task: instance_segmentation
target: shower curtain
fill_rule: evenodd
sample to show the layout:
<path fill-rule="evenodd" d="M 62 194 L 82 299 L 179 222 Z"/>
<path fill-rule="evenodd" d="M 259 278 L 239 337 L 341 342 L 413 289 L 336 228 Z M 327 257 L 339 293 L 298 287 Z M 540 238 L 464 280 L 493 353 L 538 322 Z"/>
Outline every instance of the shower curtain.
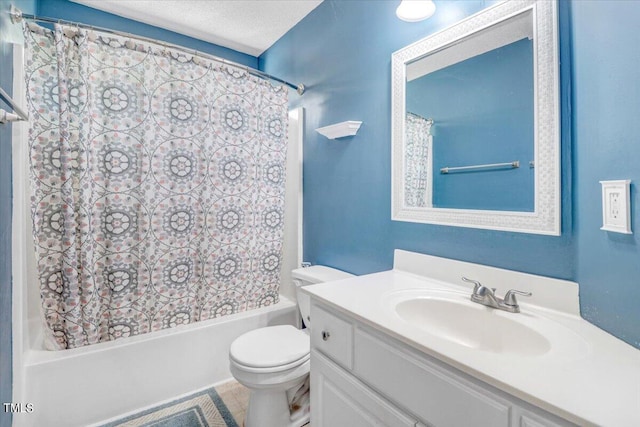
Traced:
<path fill-rule="evenodd" d="M 433 183 L 432 172 L 432 139 L 431 128 L 433 121 L 412 113 L 407 112 L 406 117 L 404 159 L 405 163 L 404 200 L 406 207 L 432 207 L 432 187 Z"/>
<path fill-rule="evenodd" d="M 279 289 L 284 212 L 284 193 L 287 132 L 287 89 L 248 74 L 243 70 L 154 44 L 94 31 L 56 25 L 53 31 L 31 23 L 25 24 L 26 76 L 30 122 L 29 137 L 33 227 L 47 346 L 54 349 L 73 348 L 218 317 L 277 303 Z"/>

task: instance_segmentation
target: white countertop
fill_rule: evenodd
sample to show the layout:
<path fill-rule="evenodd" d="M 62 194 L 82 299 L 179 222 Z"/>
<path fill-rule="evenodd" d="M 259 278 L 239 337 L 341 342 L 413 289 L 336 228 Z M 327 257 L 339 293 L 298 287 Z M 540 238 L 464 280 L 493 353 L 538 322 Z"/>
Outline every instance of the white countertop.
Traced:
<path fill-rule="evenodd" d="M 596 327 L 575 314 L 531 304 L 520 302 L 522 312 L 518 314 L 504 313 L 508 316 L 519 316 L 518 321 L 534 323 L 539 333 L 567 337 L 560 342 L 554 342 L 549 353 L 536 356 L 497 353 L 465 347 L 416 327 L 404 321 L 389 308 L 389 293 L 403 290 L 446 290 L 467 299 L 470 294 L 469 288 L 440 280 L 397 269 L 399 264 L 396 259 L 396 269 L 389 271 L 332 282 L 304 287 L 303 291 L 366 324 L 384 332 L 405 343 L 503 391 L 579 425 L 628 426 L 640 426 L 640 351 Z M 476 273 L 482 275 L 482 270 L 495 272 L 506 271 L 482 266 Z M 551 281 L 556 280 L 526 275 L 530 277 Z M 556 334 L 561 329 L 564 335 Z"/>

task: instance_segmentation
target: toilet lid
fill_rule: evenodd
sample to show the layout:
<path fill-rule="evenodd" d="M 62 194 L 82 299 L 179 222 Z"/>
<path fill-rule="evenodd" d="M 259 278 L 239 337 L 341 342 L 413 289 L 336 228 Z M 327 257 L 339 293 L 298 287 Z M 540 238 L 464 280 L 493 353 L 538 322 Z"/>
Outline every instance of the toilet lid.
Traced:
<path fill-rule="evenodd" d="M 246 333 L 237 338 L 230 346 L 230 357 L 236 362 L 247 367 L 264 368 L 274 367 L 292 363 L 308 356 L 310 351 L 310 340 L 308 335 L 290 325 L 282 325 L 257 329 Z"/>

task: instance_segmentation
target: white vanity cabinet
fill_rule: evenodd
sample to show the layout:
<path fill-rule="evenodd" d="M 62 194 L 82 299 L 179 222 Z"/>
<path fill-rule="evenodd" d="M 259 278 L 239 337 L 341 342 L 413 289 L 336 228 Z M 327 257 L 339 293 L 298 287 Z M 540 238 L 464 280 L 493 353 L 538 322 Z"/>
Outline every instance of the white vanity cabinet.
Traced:
<path fill-rule="evenodd" d="M 371 327 L 364 325 L 342 312 L 338 313 L 313 297 L 311 313 L 313 324 L 311 332 L 311 423 L 313 427 L 395 426 L 436 427 L 549 427 L 572 426 L 572 424 L 494 388 L 418 351 Z"/>

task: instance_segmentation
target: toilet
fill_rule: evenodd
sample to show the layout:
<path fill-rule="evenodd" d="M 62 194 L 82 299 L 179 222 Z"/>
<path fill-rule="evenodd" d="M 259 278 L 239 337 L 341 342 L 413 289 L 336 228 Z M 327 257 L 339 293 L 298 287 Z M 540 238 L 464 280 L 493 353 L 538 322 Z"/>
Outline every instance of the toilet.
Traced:
<path fill-rule="evenodd" d="M 309 397 L 307 392 L 310 363 L 310 340 L 307 329 L 300 330 L 290 325 L 280 325 L 261 328 L 247 332 L 233 341 L 230 348 L 230 370 L 235 379 L 250 390 L 250 398 L 244 422 L 244 427 L 299 427 L 309 422 Z M 346 272 L 323 266 L 313 266 L 292 271 L 299 311 L 306 326 L 310 328 L 310 297 L 300 291 L 302 286 L 354 277 Z"/>

